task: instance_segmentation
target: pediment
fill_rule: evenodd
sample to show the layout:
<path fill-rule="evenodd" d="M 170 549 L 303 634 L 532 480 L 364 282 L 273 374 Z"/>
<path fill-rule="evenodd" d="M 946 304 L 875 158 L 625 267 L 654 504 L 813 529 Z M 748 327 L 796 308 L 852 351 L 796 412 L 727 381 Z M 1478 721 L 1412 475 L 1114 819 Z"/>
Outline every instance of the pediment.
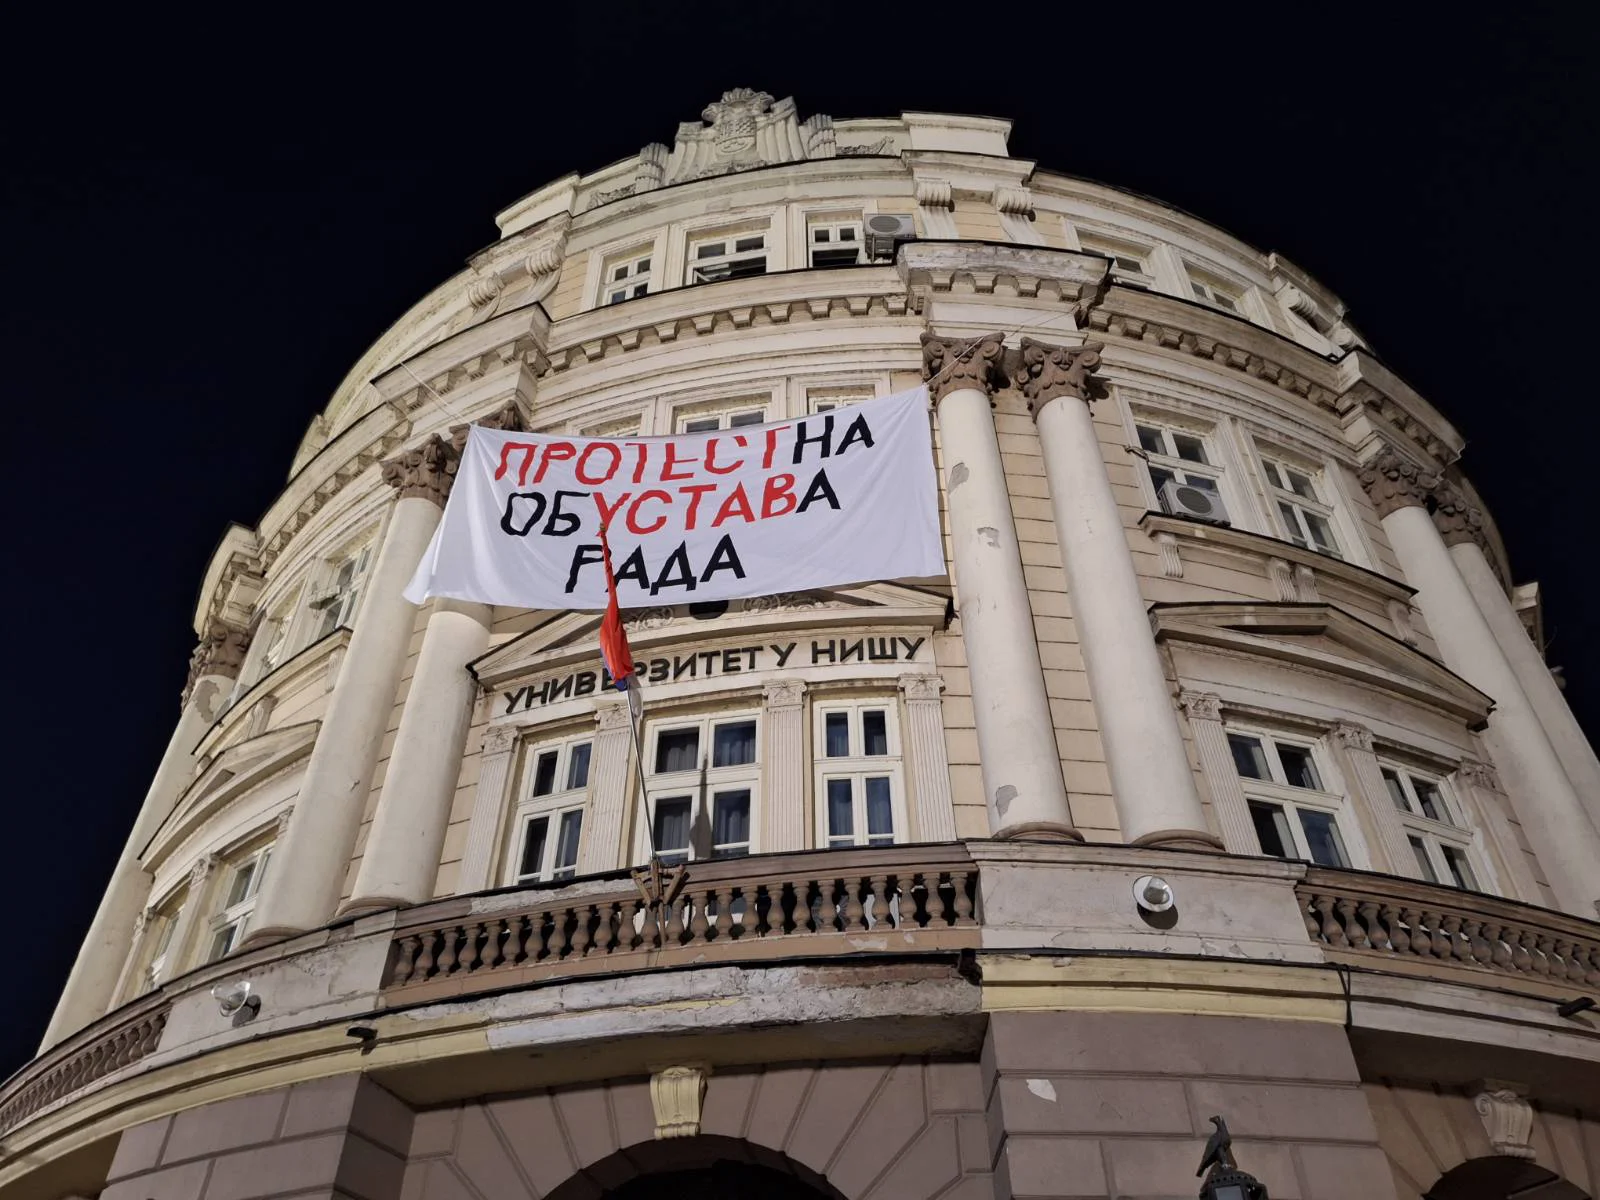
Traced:
<path fill-rule="evenodd" d="M 1222 603 L 1158 604 L 1150 607 L 1151 626 L 1158 642 L 1181 642 L 1266 659 L 1342 677 L 1444 710 L 1475 729 L 1484 726 L 1494 701 L 1426 654 L 1330 604 Z"/>
<path fill-rule="evenodd" d="M 623 615 L 630 645 L 637 658 L 650 649 L 691 639 L 708 640 L 754 631 L 769 634 L 801 629 L 812 630 L 869 626 L 874 628 L 941 629 L 948 625 L 949 597 L 946 591 L 889 583 L 875 583 L 853 588 L 806 591 L 730 601 L 726 611 L 709 620 L 692 614 L 688 605 L 630 610 Z M 482 684 L 491 688 L 532 672 L 549 670 L 572 661 L 598 659 L 598 634 L 602 614 L 595 612 L 553 612 L 526 632 L 483 655 L 469 666 Z"/>

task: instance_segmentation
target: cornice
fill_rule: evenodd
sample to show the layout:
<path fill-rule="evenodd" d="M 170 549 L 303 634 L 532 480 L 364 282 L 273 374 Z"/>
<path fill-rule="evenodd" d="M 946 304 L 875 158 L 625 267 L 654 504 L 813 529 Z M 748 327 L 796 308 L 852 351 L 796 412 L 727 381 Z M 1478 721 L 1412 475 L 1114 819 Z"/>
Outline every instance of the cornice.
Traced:
<path fill-rule="evenodd" d="M 1362 408 L 1372 411 L 1394 430 L 1415 444 L 1421 452 L 1443 465 L 1459 457 L 1466 443 L 1461 435 L 1431 404 L 1366 349 L 1357 346 L 1346 354 L 1336 363 L 1337 389 L 1340 393 L 1338 411 L 1346 417 Z"/>
<path fill-rule="evenodd" d="M 1109 262 L 1101 255 L 1008 243 L 960 241 L 916 241 L 901 245 L 895 263 L 916 313 L 926 314 L 930 300 L 943 296 L 965 297 L 984 296 L 1007 300 L 1036 301 L 1043 305 L 1068 307 L 1075 325 L 1080 327 L 1087 313 L 1104 296 Z M 1027 324 L 1037 326 L 1043 322 L 1031 321 Z"/>
<path fill-rule="evenodd" d="M 234 594 L 234 585 L 242 579 L 254 584 L 253 592 L 258 590 L 263 569 L 260 559 L 261 545 L 255 531 L 236 523 L 230 524 L 212 555 L 201 584 L 193 617 L 193 628 L 197 638 L 214 622 L 232 617 L 235 623 L 248 624 L 249 616 L 224 612 Z"/>
<path fill-rule="evenodd" d="M 409 414 L 439 395 L 444 395 L 499 368 L 518 363 L 536 369 L 552 326 L 548 315 L 540 304 L 531 303 L 464 330 L 395 365 L 372 381 L 377 394 L 383 401 Z"/>

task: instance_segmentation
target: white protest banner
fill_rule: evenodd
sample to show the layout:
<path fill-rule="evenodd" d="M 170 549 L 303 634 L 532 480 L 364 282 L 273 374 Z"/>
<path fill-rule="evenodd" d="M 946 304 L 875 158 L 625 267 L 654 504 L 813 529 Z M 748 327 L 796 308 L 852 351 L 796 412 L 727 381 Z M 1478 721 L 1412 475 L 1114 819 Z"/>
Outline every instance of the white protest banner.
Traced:
<path fill-rule="evenodd" d="M 603 610 L 607 601 L 598 531 L 604 521 L 614 558 L 620 603 L 624 608 L 737 598 L 890 579 L 934 577 L 945 574 L 925 387 L 783 422 L 667 437 L 591 438 L 517 433 L 472 426 L 442 521 L 405 595 L 416 604 L 431 596 L 534 609 Z"/>

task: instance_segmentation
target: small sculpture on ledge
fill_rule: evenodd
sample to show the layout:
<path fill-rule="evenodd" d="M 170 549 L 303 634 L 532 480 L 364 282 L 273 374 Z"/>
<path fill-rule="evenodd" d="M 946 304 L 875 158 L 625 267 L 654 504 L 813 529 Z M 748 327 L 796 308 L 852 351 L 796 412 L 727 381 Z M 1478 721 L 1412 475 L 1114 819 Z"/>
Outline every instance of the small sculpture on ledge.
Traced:
<path fill-rule="evenodd" d="M 1213 1116 L 1209 1119 L 1216 1129 L 1208 1140 L 1196 1176 L 1205 1175 L 1199 1200 L 1269 1200 L 1266 1188 L 1252 1176 L 1238 1168 L 1232 1149 L 1231 1134 L 1222 1116 Z"/>

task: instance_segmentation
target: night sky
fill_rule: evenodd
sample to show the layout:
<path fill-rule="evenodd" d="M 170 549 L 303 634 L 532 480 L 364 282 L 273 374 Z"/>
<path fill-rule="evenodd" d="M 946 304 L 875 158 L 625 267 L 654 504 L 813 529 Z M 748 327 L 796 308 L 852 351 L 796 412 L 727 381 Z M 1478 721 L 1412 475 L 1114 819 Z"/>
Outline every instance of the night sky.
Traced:
<path fill-rule="evenodd" d="M 841 119 L 914 109 L 1011 117 L 1013 155 L 1160 198 L 1286 256 L 1335 290 L 1377 353 L 1452 420 L 1469 441 L 1464 463 L 1507 540 L 1517 580 L 1542 583 L 1552 653 L 1585 726 L 1600 733 L 1600 637 L 1586 626 L 1592 512 L 1600 511 L 1594 408 L 1598 71 L 1588 37 L 1528 5 L 1454 10 L 1440 27 L 1391 11 L 1308 5 L 1294 25 L 1163 19 L 1160 7 L 1128 5 L 1125 19 L 1080 5 L 954 8 L 948 20 L 919 5 L 750 4 L 634 13 L 615 6 L 509 9 L 472 30 L 428 22 L 342 40 L 317 30 L 240 28 L 212 46 L 160 39 L 150 29 L 102 30 L 98 47 L 66 33 L 12 41 L 0 126 L 3 393 L 11 418 L 6 754 L 12 855 L 0 881 L 11 959 L 0 1008 L 0 1075 L 31 1056 L 177 715 L 201 573 L 228 522 L 254 523 L 283 485 L 294 447 L 347 369 L 392 320 L 496 236 L 493 213 L 558 175 L 595 169 L 671 135 L 728 87 L 750 86 Z"/>

